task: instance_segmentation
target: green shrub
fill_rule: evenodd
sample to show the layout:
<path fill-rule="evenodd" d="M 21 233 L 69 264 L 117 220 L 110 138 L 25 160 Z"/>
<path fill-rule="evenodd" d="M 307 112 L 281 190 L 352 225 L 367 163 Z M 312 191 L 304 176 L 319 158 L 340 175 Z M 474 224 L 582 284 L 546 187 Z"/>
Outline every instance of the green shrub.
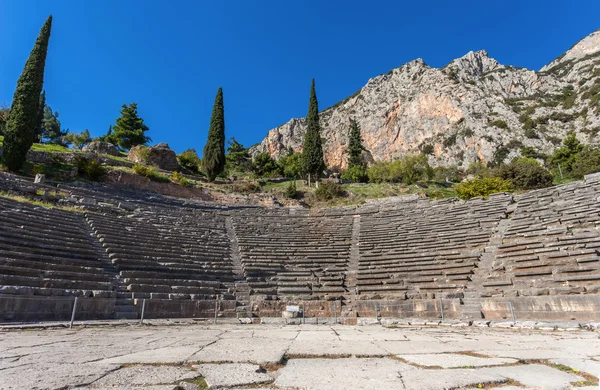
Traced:
<path fill-rule="evenodd" d="M 160 182 L 170 182 L 168 177 L 159 173 L 154 167 L 147 166 L 140 164 L 134 164 L 133 169 L 136 174 L 143 176 L 153 181 Z"/>
<path fill-rule="evenodd" d="M 509 180 L 514 188 L 524 190 L 543 188 L 551 186 L 553 182 L 553 178 L 552 174 L 538 163 L 535 159 L 529 158 L 514 158 L 510 164 L 504 164 L 498 167 L 494 171 L 494 175 L 503 179 Z"/>
<path fill-rule="evenodd" d="M 286 198 L 289 199 L 296 199 L 297 195 L 297 192 L 296 181 L 292 179 L 286 188 L 285 195 Z"/>
<path fill-rule="evenodd" d="M 434 149 L 433 145 L 429 144 L 422 145 L 421 152 L 426 155 L 430 155 L 434 153 Z"/>
<path fill-rule="evenodd" d="M 280 158 L 278 162 L 280 166 L 284 176 L 288 178 L 298 178 L 302 177 L 302 167 L 301 163 L 302 159 L 302 153 L 295 153 L 291 152 L 286 156 Z"/>
<path fill-rule="evenodd" d="M 345 170 L 341 175 L 341 179 L 356 182 L 367 182 L 368 180 L 367 170 L 364 166 L 360 165 L 355 165 Z"/>
<path fill-rule="evenodd" d="M 137 153 L 143 163 L 147 163 L 149 161 L 151 152 L 150 153 L 150 149 L 146 146 L 144 145 L 140 145 L 138 150 Z"/>
<path fill-rule="evenodd" d="M 526 129 L 524 134 L 527 138 L 534 139 L 539 139 L 539 136 L 537 132 L 534 128 L 529 128 L 527 129 Z"/>
<path fill-rule="evenodd" d="M 485 163 L 477 161 L 478 162 L 472 162 L 468 167 L 466 171 L 467 174 L 472 175 L 479 177 L 485 177 L 489 176 L 489 169 Z"/>
<path fill-rule="evenodd" d="M 188 149 L 183 152 L 176 157 L 180 166 L 186 169 L 191 172 L 196 173 L 200 172 L 201 163 L 201 159 L 199 158 L 195 149 Z"/>
<path fill-rule="evenodd" d="M 455 187 L 457 193 L 459 198 L 467 200 L 478 196 L 487 197 L 491 194 L 501 192 L 511 192 L 513 189 L 511 182 L 497 177 L 486 177 L 488 178 L 474 179 L 461 183 Z"/>
<path fill-rule="evenodd" d="M 314 194 L 317 200 L 322 201 L 330 200 L 336 198 L 341 197 L 345 194 L 340 184 L 333 182 L 329 181 L 325 181 L 320 183 L 318 188 L 316 189 Z"/>
<path fill-rule="evenodd" d="M 539 159 L 544 159 L 544 160 L 548 157 L 534 148 L 527 146 L 523 146 L 520 151 L 522 157 L 528 158 Z"/>
<path fill-rule="evenodd" d="M 88 159 L 80 155 L 75 162 L 75 166 L 77 166 L 79 175 L 83 176 L 95 181 L 101 179 L 107 172 L 105 168 L 101 164 L 100 160 L 94 158 L 92 159 Z"/>
<path fill-rule="evenodd" d="M 192 186 L 192 182 L 185 177 L 182 173 L 175 171 L 168 177 L 171 182 L 184 186 L 190 187 Z"/>
<path fill-rule="evenodd" d="M 582 151 L 577 154 L 574 158 L 572 162 L 571 169 L 571 176 L 574 178 L 581 179 L 585 175 L 597 172 L 600 172 L 600 149 L 596 147 L 589 146 L 585 146 Z"/>
<path fill-rule="evenodd" d="M 474 131 L 472 129 L 468 128 L 466 128 L 463 133 L 465 138 L 472 137 L 474 135 Z"/>
<path fill-rule="evenodd" d="M 434 180 L 437 182 L 459 182 L 462 178 L 462 171 L 455 166 L 447 167 L 439 166 L 434 169 L 435 176 L 434 174 Z"/>
<path fill-rule="evenodd" d="M 367 169 L 367 174 L 370 182 L 377 183 L 387 182 L 394 183 L 402 182 L 409 185 L 421 180 L 426 180 L 434 177 L 434 171 L 428 163 L 426 155 L 416 155 L 408 156 L 401 159 L 390 162 L 377 162 Z"/>
<path fill-rule="evenodd" d="M 503 129 L 508 129 L 508 127 L 507 123 L 503 120 L 495 120 L 490 123 L 491 125 L 492 126 Z"/>
<path fill-rule="evenodd" d="M 449 136 L 443 141 L 443 144 L 445 148 L 449 148 L 455 145 L 456 143 L 457 136 L 458 135 L 454 134 Z"/>
<path fill-rule="evenodd" d="M 269 153 L 265 152 L 262 152 L 255 157 L 253 163 L 253 170 L 255 174 L 259 177 L 271 177 L 276 176 L 281 174 L 280 170 L 280 166 L 273 160 Z"/>

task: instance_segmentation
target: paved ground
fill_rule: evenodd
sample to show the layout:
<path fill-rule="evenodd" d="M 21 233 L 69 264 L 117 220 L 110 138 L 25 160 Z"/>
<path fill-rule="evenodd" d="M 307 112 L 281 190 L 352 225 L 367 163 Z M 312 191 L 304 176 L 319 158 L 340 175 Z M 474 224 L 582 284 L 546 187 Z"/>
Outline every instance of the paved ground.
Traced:
<path fill-rule="evenodd" d="M 597 388 L 597 378 L 600 374 L 600 333 L 587 331 L 545 331 L 518 329 L 433 327 L 409 327 L 301 325 L 229 325 L 132 326 L 37 330 L 0 330 L 0 389 L 116 389 L 159 390 L 217 388 L 332 389 L 430 389 L 461 388 L 536 389 Z"/>

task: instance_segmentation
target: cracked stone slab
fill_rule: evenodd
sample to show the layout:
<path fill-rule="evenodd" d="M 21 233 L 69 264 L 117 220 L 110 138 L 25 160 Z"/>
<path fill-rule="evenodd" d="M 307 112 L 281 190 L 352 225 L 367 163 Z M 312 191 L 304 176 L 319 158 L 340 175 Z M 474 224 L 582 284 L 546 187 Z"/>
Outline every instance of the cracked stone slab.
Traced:
<path fill-rule="evenodd" d="M 204 378 L 208 386 L 212 388 L 253 385 L 271 382 L 274 379 L 257 365 L 244 363 L 226 363 L 224 364 L 203 364 L 195 366 Z"/>
<path fill-rule="evenodd" d="M 40 363 L 19 367 L 10 368 L 0 371 L 0 389 L 4 390 L 43 389 L 53 389 L 87 385 L 99 379 L 108 374 L 112 371 L 118 369 L 120 365 L 108 364 L 59 364 L 38 362 Z"/>
<path fill-rule="evenodd" d="M 362 389 L 366 390 L 399 389 L 404 388 L 400 372 L 415 370 L 415 368 L 399 361 L 387 358 L 355 358 L 317 359 L 290 359 L 285 366 L 278 371 L 279 375 L 274 384 L 279 387 L 288 388 L 298 388 L 316 390 L 333 390 Z"/>
<path fill-rule="evenodd" d="M 256 364 L 276 363 L 281 361 L 292 340 L 282 339 L 249 338 L 247 339 L 221 339 L 214 343 L 207 346 L 200 351 L 189 358 L 188 362 L 200 362 L 204 363 L 215 362 L 232 362 L 236 363 L 243 362 L 258 363 Z"/>
<path fill-rule="evenodd" d="M 197 347 L 186 347 L 178 346 L 176 347 L 167 347 L 143 351 L 107 359 L 100 361 L 100 363 L 179 363 L 183 362 L 199 350 Z"/>
<path fill-rule="evenodd" d="M 402 374 L 403 381 L 406 390 L 435 390 L 451 388 L 461 388 L 471 386 L 506 383 L 508 379 L 500 374 L 486 371 L 483 369 L 442 369 L 438 370 L 428 369 L 420 369 L 406 372 Z"/>
<path fill-rule="evenodd" d="M 348 355 L 377 356 L 386 355 L 387 351 L 373 342 L 361 340 L 356 341 L 332 339 L 333 340 L 306 341 L 308 340 L 294 340 L 287 353 L 292 356 L 296 355 L 323 356 Z"/>
<path fill-rule="evenodd" d="M 573 382 L 585 380 L 585 379 L 575 374 L 563 372 L 545 365 L 531 364 L 527 365 L 504 367 L 481 368 L 482 372 L 498 374 L 516 381 L 520 383 L 524 386 L 549 390 L 560 390 L 570 388 L 570 383 Z"/>
<path fill-rule="evenodd" d="M 551 359 L 550 362 L 557 364 L 561 364 L 572 368 L 595 376 L 600 378 L 600 362 L 590 359 L 566 358 L 560 359 Z"/>
<path fill-rule="evenodd" d="M 408 362 L 428 367 L 432 367 L 436 366 L 445 368 L 475 367 L 505 365 L 505 364 L 518 363 L 518 360 L 509 358 L 483 358 L 460 354 L 455 354 L 449 353 L 447 354 L 430 354 L 408 355 L 398 355 L 398 357 L 407 360 Z"/>
<path fill-rule="evenodd" d="M 94 385 L 104 386 L 125 384 L 132 385 L 155 385 L 159 384 L 172 383 L 186 379 L 190 379 L 200 376 L 197 372 L 188 368 L 162 365 L 162 366 L 138 365 L 122 368 L 112 372 L 95 382 Z"/>

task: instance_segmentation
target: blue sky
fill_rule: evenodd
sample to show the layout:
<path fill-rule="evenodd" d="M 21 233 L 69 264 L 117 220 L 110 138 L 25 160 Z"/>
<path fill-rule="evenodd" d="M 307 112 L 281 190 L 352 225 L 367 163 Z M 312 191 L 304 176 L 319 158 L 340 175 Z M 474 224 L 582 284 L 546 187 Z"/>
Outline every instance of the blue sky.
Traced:
<path fill-rule="evenodd" d="M 123 103 L 136 101 L 154 142 L 166 142 L 178 152 L 191 147 L 201 152 L 205 142 L 214 97 L 219 86 L 223 86 L 227 137 L 233 136 L 247 146 L 260 141 L 268 130 L 289 120 L 306 115 L 311 77 L 315 77 L 320 107 L 324 109 L 358 90 L 368 79 L 419 57 L 431 66 L 439 67 L 471 50 L 485 49 L 501 63 L 537 69 L 561 54 L 580 39 L 600 27 L 600 1 L 596 0 L 415 1 L 251 0 L 226 1 L 190 0 L 157 1 L 151 0 L 0 0 L 0 105 L 10 105 L 16 82 L 41 26 L 50 13 L 54 17 L 45 81 L 48 102 L 59 114 L 64 127 L 76 132 L 88 128 L 94 136 L 103 134 L 115 120 Z"/>

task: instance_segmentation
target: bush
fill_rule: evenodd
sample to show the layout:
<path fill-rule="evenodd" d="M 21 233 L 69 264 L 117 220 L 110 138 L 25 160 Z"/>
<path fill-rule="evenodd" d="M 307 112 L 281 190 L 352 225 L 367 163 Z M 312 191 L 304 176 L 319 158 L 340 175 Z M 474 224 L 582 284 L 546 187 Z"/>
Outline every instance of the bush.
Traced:
<path fill-rule="evenodd" d="M 326 181 L 319 184 L 319 187 L 315 191 L 315 195 L 316 199 L 320 201 L 324 201 L 340 197 L 344 195 L 344 192 L 340 184 L 334 182 Z"/>
<path fill-rule="evenodd" d="M 534 128 L 529 128 L 525 130 L 524 134 L 527 138 L 534 139 L 539 139 L 539 136 L 537 132 Z"/>
<path fill-rule="evenodd" d="M 529 146 L 525 146 L 521 148 L 520 152 L 522 156 L 523 157 L 527 158 L 540 159 L 544 159 L 544 161 L 547 157 L 534 148 Z"/>
<path fill-rule="evenodd" d="M 479 177 L 485 177 L 489 176 L 489 169 L 486 164 L 478 161 L 476 162 L 472 162 L 468 167 L 466 171 L 467 174 L 472 175 Z"/>
<path fill-rule="evenodd" d="M 185 177 L 184 175 L 179 172 L 174 171 L 169 177 L 168 177 L 171 182 L 184 186 L 190 187 L 192 186 L 192 182 Z"/>
<path fill-rule="evenodd" d="M 497 177 L 486 177 L 488 178 L 474 179 L 461 183 L 455 187 L 457 193 L 459 198 L 467 200 L 478 196 L 489 197 L 490 194 L 501 192 L 511 192 L 513 189 L 511 182 Z"/>
<path fill-rule="evenodd" d="M 574 158 L 571 167 L 571 176 L 574 178 L 581 179 L 585 175 L 593 173 L 600 171 L 600 149 L 590 146 L 585 146 L 582 151 L 577 154 Z"/>
<path fill-rule="evenodd" d="M 345 180 L 356 182 L 368 182 L 367 170 L 365 166 L 359 165 L 355 165 L 350 167 L 342 173 L 341 178 Z"/>
<path fill-rule="evenodd" d="M 393 183 L 402 182 L 409 185 L 421 180 L 433 178 L 435 173 L 427 161 L 427 156 L 419 155 L 408 156 L 402 159 L 390 162 L 377 162 L 370 167 L 367 171 L 369 181 L 375 183 L 388 182 Z"/>
<path fill-rule="evenodd" d="M 285 195 L 286 198 L 289 199 L 296 199 L 297 195 L 297 191 L 296 182 L 295 180 L 292 180 L 288 185 L 286 188 Z"/>
<path fill-rule="evenodd" d="M 101 164 L 101 162 L 97 159 L 88 159 L 80 155 L 75 162 L 75 166 L 77 166 L 79 175 L 87 177 L 92 180 L 98 180 L 104 176 L 107 172 L 105 168 Z"/>
<path fill-rule="evenodd" d="M 150 149 L 146 146 L 144 145 L 140 145 L 138 149 L 137 153 L 143 163 L 147 163 L 150 159 L 150 155 L 151 155 Z"/>
<path fill-rule="evenodd" d="M 456 143 L 457 138 L 457 134 L 453 134 L 453 135 L 447 137 L 443 142 L 443 144 L 445 148 L 449 148 L 455 145 Z"/>
<path fill-rule="evenodd" d="M 514 188 L 525 190 L 543 188 L 551 186 L 553 182 L 553 178 L 552 174 L 538 163 L 535 159 L 529 158 L 515 158 L 508 164 L 502 165 L 494 170 L 495 176 L 499 177 L 506 180 L 509 180 Z"/>
<path fill-rule="evenodd" d="M 454 166 L 448 167 L 439 166 L 434 169 L 435 174 L 434 179 L 437 182 L 459 182 L 462 178 L 462 172 L 458 168 Z"/>
<path fill-rule="evenodd" d="M 280 167 L 272 158 L 268 152 L 262 152 L 256 156 L 253 162 L 253 170 L 255 174 L 259 177 L 271 177 L 275 176 L 280 175 Z"/>
<path fill-rule="evenodd" d="M 302 175 L 302 167 L 301 163 L 302 155 L 301 153 L 291 153 L 286 156 L 280 158 L 279 163 L 284 176 L 288 178 L 300 178 Z"/>
<path fill-rule="evenodd" d="M 133 169 L 136 174 L 143 176 L 153 181 L 160 182 L 170 182 L 169 178 L 159 173 L 156 169 L 152 167 L 139 164 L 134 164 Z"/>
<path fill-rule="evenodd" d="M 503 129 L 508 129 L 508 127 L 507 123 L 503 120 L 495 120 L 490 123 L 490 124 L 495 127 Z"/>
<path fill-rule="evenodd" d="M 422 145 L 421 152 L 426 155 L 430 155 L 434 153 L 434 149 L 433 145 L 429 144 Z"/>
<path fill-rule="evenodd" d="M 195 149 L 188 149 L 183 152 L 176 157 L 180 166 L 186 169 L 191 172 L 196 173 L 200 172 L 201 163 L 201 159 L 199 158 Z"/>

